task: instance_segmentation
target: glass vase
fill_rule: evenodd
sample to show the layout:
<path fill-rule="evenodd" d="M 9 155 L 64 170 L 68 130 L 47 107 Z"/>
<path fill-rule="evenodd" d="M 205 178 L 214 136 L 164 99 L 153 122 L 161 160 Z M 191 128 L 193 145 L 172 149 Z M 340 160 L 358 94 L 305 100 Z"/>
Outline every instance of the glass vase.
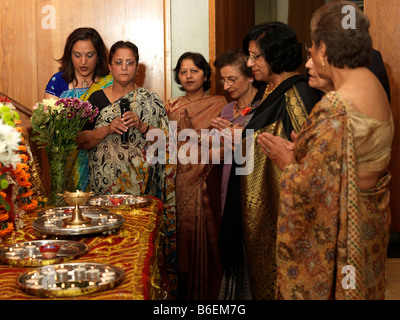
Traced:
<path fill-rule="evenodd" d="M 50 169 L 50 179 L 51 177 L 50 192 L 48 201 L 48 205 L 55 206 L 60 206 L 65 204 L 64 197 L 60 196 L 65 190 L 65 175 L 67 156 L 57 153 L 47 152 L 48 157 Z"/>

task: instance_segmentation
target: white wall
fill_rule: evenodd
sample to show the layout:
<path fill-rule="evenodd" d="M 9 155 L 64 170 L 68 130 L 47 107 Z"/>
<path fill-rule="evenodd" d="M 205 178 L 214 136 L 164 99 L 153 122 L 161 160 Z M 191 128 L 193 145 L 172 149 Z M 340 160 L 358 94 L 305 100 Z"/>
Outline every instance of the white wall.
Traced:
<path fill-rule="evenodd" d="M 208 0 L 171 0 L 171 63 L 172 69 L 174 69 L 179 58 L 182 54 L 188 51 L 197 52 L 201 53 L 206 58 L 207 62 L 209 58 L 209 15 Z M 173 72 L 172 75 L 172 97 L 175 97 L 183 95 L 183 93 L 173 79 Z"/>

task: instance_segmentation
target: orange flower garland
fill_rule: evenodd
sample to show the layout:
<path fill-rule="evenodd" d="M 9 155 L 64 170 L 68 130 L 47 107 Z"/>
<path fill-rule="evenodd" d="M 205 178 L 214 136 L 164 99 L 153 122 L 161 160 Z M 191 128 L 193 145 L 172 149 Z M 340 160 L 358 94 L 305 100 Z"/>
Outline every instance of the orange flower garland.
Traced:
<path fill-rule="evenodd" d="M 17 196 L 15 201 L 14 208 L 18 208 L 18 211 L 28 211 L 33 210 L 37 207 L 38 203 L 36 200 L 30 198 L 34 193 L 29 189 L 32 185 L 30 181 L 29 167 L 27 163 L 29 161 L 29 157 L 27 154 L 27 149 L 24 143 L 24 139 L 21 134 L 21 143 L 18 149 L 21 162 L 17 164 L 16 168 L 12 169 L 9 173 L 10 177 L 18 184 L 19 188 Z M 0 237 L 3 237 L 11 233 L 14 229 L 14 223 L 9 221 L 10 217 L 9 213 L 8 213 L 3 204 L 0 207 Z M 21 121 L 15 121 L 16 129 L 22 133 L 23 129 L 20 125 Z M 0 195 L 4 200 L 7 199 L 7 194 L 4 192 L 0 192 Z M 1 163 L 0 166 L 1 169 Z"/>

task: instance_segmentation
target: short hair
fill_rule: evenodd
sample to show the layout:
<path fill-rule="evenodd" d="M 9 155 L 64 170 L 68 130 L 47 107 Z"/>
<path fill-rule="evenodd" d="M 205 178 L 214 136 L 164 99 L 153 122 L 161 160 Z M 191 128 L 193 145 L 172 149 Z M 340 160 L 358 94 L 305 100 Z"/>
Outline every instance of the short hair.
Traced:
<path fill-rule="evenodd" d="M 243 50 L 249 56 L 249 52 L 248 48 L 251 41 L 255 41 L 263 56 L 270 66 L 272 71 L 277 74 L 284 72 L 289 72 L 297 70 L 303 62 L 302 47 L 298 41 L 297 36 L 291 27 L 281 22 L 271 22 L 258 25 L 249 30 L 243 42 Z"/>
<path fill-rule="evenodd" d="M 371 62 L 372 40 L 369 32 L 370 22 L 368 18 L 357 5 L 349 1 L 335 1 L 326 4 L 320 8 L 313 14 L 310 25 L 311 29 L 311 39 L 318 48 L 322 40 L 325 44 L 327 49 L 327 54 L 328 62 L 338 68 L 342 68 L 346 67 L 353 68 L 367 66 Z M 356 25 L 354 29 L 352 28 L 345 29 L 342 24 L 344 18 L 347 13 L 342 13 L 343 7 L 349 5 L 355 8 L 355 19 Z"/>
<path fill-rule="evenodd" d="M 74 44 L 78 41 L 90 40 L 95 48 L 98 56 L 96 66 L 93 74 L 92 81 L 94 82 L 97 77 L 102 77 L 108 75 L 109 73 L 108 63 L 107 62 L 108 52 L 104 43 L 100 35 L 95 29 L 91 28 L 78 28 L 73 31 L 68 37 L 65 44 L 63 56 L 57 60 L 60 64 L 59 71 L 63 72 L 62 73 L 62 77 L 69 83 L 73 82 L 76 78 L 75 72 L 71 56 Z"/>
<path fill-rule="evenodd" d="M 225 52 L 217 58 L 215 62 L 214 63 L 214 67 L 220 69 L 226 66 L 237 66 L 240 71 L 240 72 L 248 78 L 252 78 L 253 76 L 252 69 L 247 66 L 246 55 L 246 54 L 243 50 L 239 49 L 233 49 Z"/>
<path fill-rule="evenodd" d="M 129 41 L 122 41 L 122 40 L 113 44 L 110 50 L 109 59 L 109 64 L 112 64 L 112 60 L 114 56 L 116 51 L 119 49 L 124 49 L 122 48 L 130 49 L 135 57 L 137 64 L 139 63 L 139 50 L 137 46 L 131 42 Z"/>
<path fill-rule="evenodd" d="M 194 52 L 187 52 L 183 54 L 182 54 L 178 60 L 176 66 L 174 70 L 174 79 L 177 84 L 182 85 L 179 79 L 179 72 L 181 67 L 182 61 L 187 59 L 191 59 L 196 66 L 204 72 L 204 75 L 206 79 L 203 84 L 203 90 L 206 91 L 211 88 L 211 68 L 209 64 L 202 54 Z M 180 91 L 185 91 L 185 89 L 181 86 L 180 85 Z"/>

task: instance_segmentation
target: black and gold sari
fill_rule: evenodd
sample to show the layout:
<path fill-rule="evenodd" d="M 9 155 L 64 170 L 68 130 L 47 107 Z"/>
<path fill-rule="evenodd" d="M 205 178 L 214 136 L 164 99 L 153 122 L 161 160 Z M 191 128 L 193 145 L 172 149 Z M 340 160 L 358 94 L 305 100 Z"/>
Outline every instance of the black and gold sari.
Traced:
<path fill-rule="evenodd" d="M 247 150 L 247 156 L 254 159 L 254 168 L 251 173 L 243 175 L 237 175 L 238 164 L 234 163 L 231 171 L 220 236 L 220 251 L 227 284 L 226 289 L 221 292 L 226 299 L 243 299 L 243 280 L 249 278 L 251 299 L 275 299 L 276 279 L 276 261 L 275 257 L 277 218 L 279 207 L 279 196 L 281 171 L 272 161 L 265 156 L 256 141 L 259 134 L 267 132 L 283 138 L 289 140 L 292 131 L 299 132 L 308 115 L 320 97 L 317 91 L 309 87 L 307 78 L 301 75 L 297 75 L 283 81 L 254 111 L 254 115 L 243 131 L 242 150 L 237 151 L 244 153 L 247 139 L 251 139 L 252 150 Z M 266 87 L 261 87 L 253 101 L 261 99 Z M 254 129 L 254 134 L 246 135 L 246 129 Z"/>

